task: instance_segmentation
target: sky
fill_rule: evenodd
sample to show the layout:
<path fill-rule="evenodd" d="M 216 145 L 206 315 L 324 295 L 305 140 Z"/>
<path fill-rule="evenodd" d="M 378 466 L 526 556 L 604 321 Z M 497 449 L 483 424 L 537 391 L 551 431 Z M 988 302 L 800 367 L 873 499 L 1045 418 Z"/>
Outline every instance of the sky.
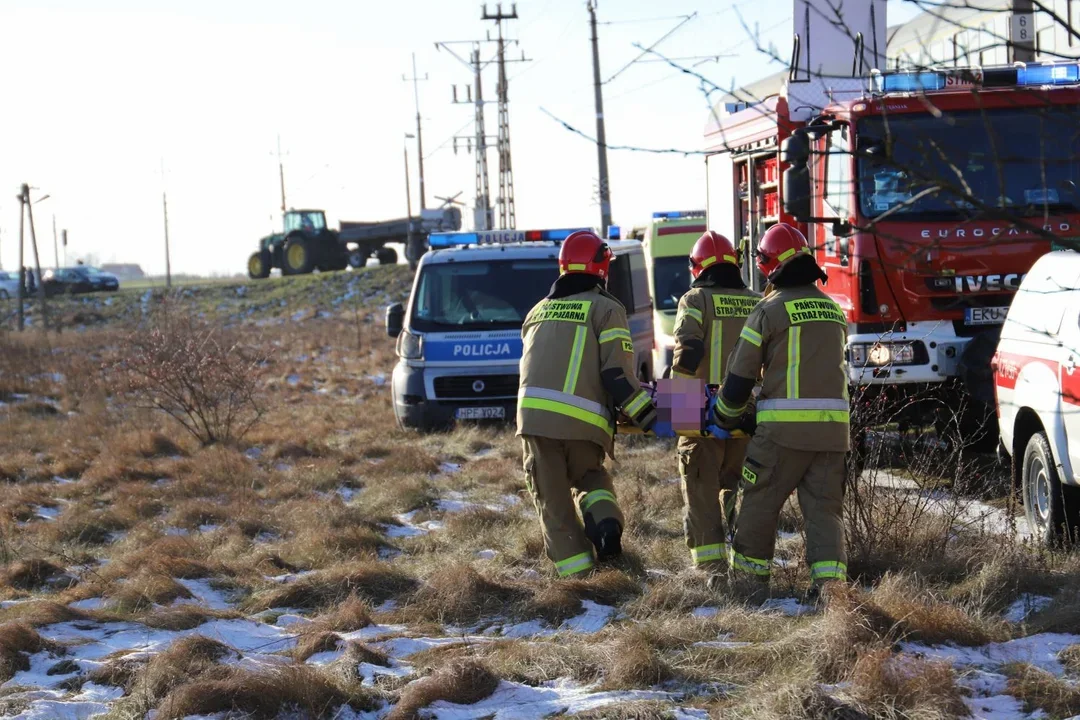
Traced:
<path fill-rule="evenodd" d="M 280 136 L 288 206 L 324 208 L 331 224 L 406 216 L 404 149 L 408 149 L 414 211 L 418 205 L 415 133 L 414 87 L 402 79 L 412 75 L 412 53 L 417 57 L 428 206 L 461 192 L 470 224 L 475 193 L 475 159 L 451 138 L 473 134 L 473 106 L 451 104 L 453 85 L 462 99 L 473 74 L 436 42 L 483 40 L 495 23 L 480 20 L 482 2 L 464 0 L 0 0 L 0 66 L 6 68 L 0 124 L 0 263 L 9 270 L 17 264 L 20 183 L 33 186 L 34 217 L 43 268 L 54 264 L 52 223 L 69 231 L 67 257 L 138 263 L 150 274 L 165 272 L 162 190 L 167 192 L 172 270 L 177 273 L 224 274 L 242 272 L 260 237 L 281 227 L 276 144 Z M 790 47 L 793 0 L 598 1 L 601 76 L 603 84 L 608 144 L 699 151 L 709 106 L 698 81 L 661 62 L 630 62 L 642 53 L 634 44 L 650 45 L 678 26 L 656 49 L 671 58 L 721 55 L 694 68 L 724 90 L 781 69 L 755 47 L 754 28 L 765 46 Z M 519 0 L 518 20 L 507 22 L 507 36 L 516 40 L 507 57 L 529 59 L 508 66 L 511 143 L 518 229 L 599 226 L 595 144 L 561 126 L 550 114 L 595 137 L 595 114 L 588 14 L 583 0 Z M 700 156 L 608 150 L 613 221 L 626 227 L 643 223 L 655 211 L 705 207 L 704 163 Z M 908 19 L 917 11 L 908 1 L 889 0 L 889 25 Z M 484 71 L 484 97 L 495 98 L 495 65 Z M 497 107 L 485 106 L 487 134 L 497 133 Z M 488 156 L 493 197 L 498 189 L 497 153 Z M 483 43 L 482 57 L 494 57 L 494 44 Z M 469 44 L 450 46 L 467 58 Z"/>

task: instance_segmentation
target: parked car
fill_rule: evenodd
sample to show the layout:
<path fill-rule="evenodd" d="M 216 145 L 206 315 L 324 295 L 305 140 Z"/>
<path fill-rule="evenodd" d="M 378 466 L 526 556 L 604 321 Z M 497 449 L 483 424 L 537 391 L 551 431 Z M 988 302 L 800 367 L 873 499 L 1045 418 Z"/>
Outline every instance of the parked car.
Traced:
<path fill-rule="evenodd" d="M 0 300 L 4 300 L 16 297 L 18 293 L 18 273 L 12 272 L 0 271 Z"/>
<path fill-rule="evenodd" d="M 1026 518 L 1034 537 L 1051 546 L 1080 540 L 1080 371 L 1076 371 L 1080 356 L 1080 252 L 1061 251 L 1045 254 L 1024 277 L 1010 307 L 992 363 L 1000 432 L 999 455 L 1014 457 L 1013 470 L 1019 475 Z"/>
<path fill-rule="evenodd" d="M 43 281 L 47 295 L 70 294 L 79 294 L 106 291 L 110 292 L 118 290 L 119 282 L 116 276 L 93 267 L 79 266 L 47 270 L 43 275 Z"/>

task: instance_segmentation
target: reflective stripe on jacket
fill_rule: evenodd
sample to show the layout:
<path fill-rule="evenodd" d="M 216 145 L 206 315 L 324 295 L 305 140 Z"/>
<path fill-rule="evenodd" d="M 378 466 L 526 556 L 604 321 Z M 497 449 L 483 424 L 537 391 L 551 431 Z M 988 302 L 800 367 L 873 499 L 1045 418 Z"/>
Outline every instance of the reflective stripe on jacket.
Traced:
<path fill-rule="evenodd" d="M 728 373 L 745 378 L 755 378 L 764 367 L 761 393 L 757 401 L 757 424 L 769 426 L 769 437 L 782 446 L 803 450 L 844 451 L 850 449 L 849 426 L 849 407 L 845 351 L 847 327 L 846 317 L 838 304 L 813 284 L 776 289 L 759 303 L 747 320 L 730 361 Z M 741 408 L 719 408 L 724 414 L 735 415 Z"/>
<path fill-rule="evenodd" d="M 523 353 L 520 365 L 520 380 L 517 419 L 518 434 L 560 439 L 582 439 L 594 442 L 611 454 L 613 450 L 614 409 L 618 404 L 629 417 L 650 422 L 655 417 L 652 402 L 647 392 L 641 389 L 634 372 L 634 350 L 624 308 L 616 299 L 597 288 L 558 299 L 544 299 L 530 311 L 522 327 Z M 613 398 L 600 374 L 605 372 L 626 388 L 624 398 Z"/>
<path fill-rule="evenodd" d="M 674 332 L 675 345 L 672 377 L 692 377 L 702 379 L 709 384 L 719 385 L 722 381 L 728 361 L 748 317 L 761 296 L 749 289 L 733 289 L 713 286 L 709 287 L 693 287 L 680 299 Z"/>

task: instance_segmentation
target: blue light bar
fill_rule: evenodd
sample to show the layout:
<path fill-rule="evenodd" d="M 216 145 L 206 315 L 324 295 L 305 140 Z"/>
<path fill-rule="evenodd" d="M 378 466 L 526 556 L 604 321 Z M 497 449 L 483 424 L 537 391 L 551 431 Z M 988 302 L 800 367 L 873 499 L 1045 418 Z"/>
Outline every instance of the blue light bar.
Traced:
<path fill-rule="evenodd" d="M 694 218 L 698 218 L 705 217 L 705 210 L 697 210 L 695 211 L 678 211 L 656 212 L 652 214 L 653 219 L 671 219 Z"/>
<path fill-rule="evenodd" d="M 915 72 L 913 73 L 902 73 L 879 75 L 875 76 L 879 92 L 915 92 L 939 90 L 945 87 L 946 77 L 944 73 L 932 72 Z"/>
<path fill-rule="evenodd" d="M 567 229 L 530 230 L 503 230 L 460 232 L 447 232 L 431 233 L 428 237 L 428 244 L 433 249 L 438 249 L 476 245 L 498 245 L 528 242 L 560 242 L 564 240 L 571 234 L 580 230 L 588 230 L 588 228 L 569 228 Z"/>
<path fill-rule="evenodd" d="M 607 239 L 612 240 L 619 240 L 621 237 L 621 227 L 616 225 L 610 225 L 607 230 Z"/>
<path fill-rule="evenodd" d="M 1067 84 L 1075 84 L 1080 83 L 1080 66 L 1073 64 L 1041 64 L 1017 67 L 1017 85 L 1032 85 L 1037 86 Z"/>

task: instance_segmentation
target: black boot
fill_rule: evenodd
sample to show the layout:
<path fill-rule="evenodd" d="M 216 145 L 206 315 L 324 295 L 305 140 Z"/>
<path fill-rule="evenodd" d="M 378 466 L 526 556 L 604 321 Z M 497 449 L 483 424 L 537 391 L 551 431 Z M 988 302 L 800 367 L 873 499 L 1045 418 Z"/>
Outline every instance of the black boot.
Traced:
<path fill-rule="evenodd" d="M 615 518 L 608 518 L 595 525 L 590 514 L 585 517 L 585 527 L 586 535 L 593 544 L 596 550 L 597 559 L 601 562 L 615 558 L 621 555 L 622 551 L 621 542 L 622 526 Z"/>

